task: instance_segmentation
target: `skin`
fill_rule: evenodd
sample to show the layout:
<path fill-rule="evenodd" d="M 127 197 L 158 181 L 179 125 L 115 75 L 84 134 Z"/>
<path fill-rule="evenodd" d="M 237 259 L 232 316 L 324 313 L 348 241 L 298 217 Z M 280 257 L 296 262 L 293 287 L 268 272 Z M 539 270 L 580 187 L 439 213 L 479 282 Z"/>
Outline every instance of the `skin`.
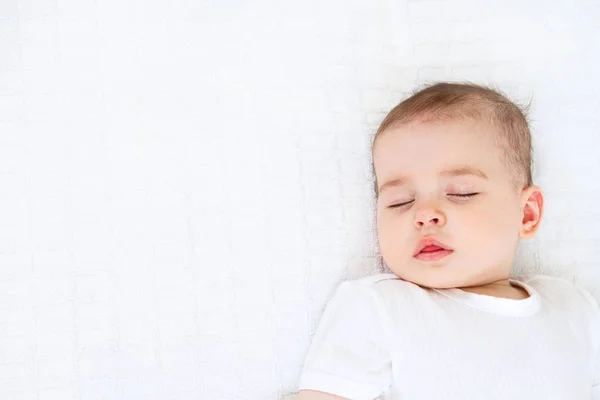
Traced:
<path fill-rule="evenodd" d="M 543 192 L 536 185 L 517 188 L 513 171 L 506 166 L 502 150 L 494 140 L 495 128 L 485 121 L 463 120 L 424 123 L 416 121 L 389 129 L 379 139 L 374 148 L 373 161 L 380 189 L 377 205 L 377 231 L 381 254 L 392 271 L 401 278 L 424 287 L 435 288 L 458 288 L 470 292 L 508 298 L 523 298 L 528 296 L 524 290 L 510 285 L 509 278 L 519 240 L 532 238 L 538 230 L 543 211 Z M 451 248 L 451 254 L 437 261 L 423 261 L 413 257 L 415 248 L 422 238 L 435 238 Z M 403 179 L 395 185 L 385 185 L 396 179 Z M 475 171 L 483 173 L 486 177 L 476 176 Z"/>
<path fill-rule="evenodd" d="M 397 276 L 425 288 L 458 288 L 463 291 L 503 298 L 522 299 L 528 297 L 527 291 L 510 285 L 509 277 L 519 241 L 535 237 L 543 214 L 543 194 L 539 186 L 516 186 L 514 174 L 506 165 L 501 149 L 494 140 L 494 127 L 482 121 L 459 120 L 423 123 L 416 121 L 387 129 L 374 146 L 373 160 L 380 191 L 377 201 L 377 231 L 381 253 L 386 263 Z M 422 238 L 435 238 L 451 248 L 451 254 L 437 261 L 423 261 L 414 257 L 414 250 Z M 345 398 L 317 391 L 301 390 L 296 400 L 345 400 Z M 386 183 L 399 179 L 396 184 L 383 188 Z M 473 171 L 481 171 L 486 177 L 476 176 Z M 478 193 L 468 198 L 460 195 Z M 389 207 L 404 204 L 396 208 Z"/>

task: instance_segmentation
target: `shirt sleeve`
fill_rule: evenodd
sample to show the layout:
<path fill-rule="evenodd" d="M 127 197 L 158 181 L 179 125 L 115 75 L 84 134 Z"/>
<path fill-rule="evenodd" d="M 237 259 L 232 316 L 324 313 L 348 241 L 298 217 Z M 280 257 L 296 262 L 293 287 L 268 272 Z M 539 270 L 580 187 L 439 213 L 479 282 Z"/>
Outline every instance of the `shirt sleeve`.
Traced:
<path fill-rule="evenodd" d="M 392 377 L 391 357 L 389 349 L 390 338 L 388 322 L 383 303 L 372 287 L 358 284 L 352 281 L 340 283 L 336 292 L 327 305 L 312 340 L 303 368 L 299 385 L 299 390 L 305 389 L 321 391 L 354 400 L 372 400 L 382 394 L 391 386 Z"/>
<path fill-rule="evenodd" d="M 590 325 L 592 338 L 594 343 L 593 366 L 592 397 L 593 400 L 600 400 L 600 307 L 596 298 L 590 294 L 588 290 L 580 286 L 578 288 L 591 306 L 591 320 Z"/>

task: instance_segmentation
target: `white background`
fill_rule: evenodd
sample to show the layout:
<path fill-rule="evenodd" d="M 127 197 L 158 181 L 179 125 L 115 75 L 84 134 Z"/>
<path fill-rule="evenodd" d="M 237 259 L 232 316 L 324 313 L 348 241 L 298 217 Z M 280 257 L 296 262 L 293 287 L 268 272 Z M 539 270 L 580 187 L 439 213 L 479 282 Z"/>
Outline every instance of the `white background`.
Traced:
<path fill-rule="evenodd" d="M 600 8 L 597 1 L 393 1 L 387 0 L 283 1 L 0 0 L 0 398 L 13 400 L 148 399 L 275 400 L 296 389 L 304 357 L 324 306 L 339 281 L 379 272 L 381 261 L 377 254 L 370 149 L 372 136 L 383 115 L 418 85 L 436 80 L 465 80 L 494 84 L 523 105 L 533 100 L 530 114 L 536 149 L 535 181 L 546 191 L 546 215 L 538 238 L 522 245 L 516 269 L 564 275 L 583 283 L 598 282 L 600 146 Z"/>

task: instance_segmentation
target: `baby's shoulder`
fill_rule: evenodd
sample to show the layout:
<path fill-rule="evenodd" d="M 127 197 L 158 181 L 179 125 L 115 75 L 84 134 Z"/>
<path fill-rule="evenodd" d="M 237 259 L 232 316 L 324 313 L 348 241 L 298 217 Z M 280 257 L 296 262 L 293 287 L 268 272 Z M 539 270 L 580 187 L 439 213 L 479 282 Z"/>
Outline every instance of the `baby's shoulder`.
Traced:
<path fill-rule="evenodd" d="M 340 283 L 347 286 L 352 286 L 369 287 L 373 286 L 379 282 L 391 280 L 399 280 L 400 278 L 396 275 L 392 273 L 378 273 L 380 274 L 375 274 L 358 278 L 345 280 Z"/>
<path fill-rule="evenodd" d="M 375 292 L 377 297 L 390 300 L 398 300 L 402 298 L 410 298 L 426 296 L 427 291 L 418 285 L 403 279 L 392 273 L 380 273 L 355 279 L 343 281 L 340 286 L 346 290 L 363 291 Z"/>
<path fill-rule="evenodd" d="M 521 274 L 510 277 L 512 279 L 524 283 L 537 289 L 565 290 L 573 292 L 577 290 L 577 288 L 573 283 L 566 278 L 552 275 L 538 274 Z"/>
<path fill-rule="evenodd" d="M 420 288 L 420 286 L 408 281 L 404 280 L 396 275 L 392 273 L 379 273 L 354 279 L 346 280 L 341 282 L 342 285 L 358 287 L 362 287 L 377 288 L 388 286 L 398 286 Z"/>
<path fill-rule="evenodd" d="M 524 283 L 534 288 L 539 291 L 549 291 L 556 295 L 559 292 L 568 295 L 581 295 L 582 291 L 585 292 L 582 287 L 574 283 L 573 280 L 560 276 L 541 274 L 523 274 L 512 277 L 510 279 Z"/>
<path fill-rule="evenodd" d="M 600 311 L 597 299 L 590 294 L 589 288 L 577 284 L 572 280 L 558 276 L 538 274 L 531 274 L 529 275 L 523 275 L 515 276 L 513 279 L 524 283 L 532 287 L 543 297 L 553 300 L 552 303 L 559 304 L 566 304 L 570 303 L 580 307 L 582 302 L 595 314 L 600 316 Z"/>

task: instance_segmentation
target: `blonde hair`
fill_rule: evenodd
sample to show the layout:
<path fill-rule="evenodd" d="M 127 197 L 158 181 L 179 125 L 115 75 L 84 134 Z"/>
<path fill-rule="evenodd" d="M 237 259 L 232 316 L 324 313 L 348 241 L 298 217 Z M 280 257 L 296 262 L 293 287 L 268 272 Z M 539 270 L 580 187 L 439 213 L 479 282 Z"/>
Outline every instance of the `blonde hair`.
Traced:
<path fill-rule="evenodd" d="M 513 184 L 519 189 L 533 184 L 532 175 L 532 144 L 530 131 L 526 113 L 529 106 L 522 108 L 510 100 L 497 89 L 471 83 L 451 83 L 441 82 L 425 87 L 397 105 L 390 111 L 381 123 L 373 140 L 372 149 L 373 154 L 376 142 L 384 133 L 387 129 L 415 121 L 424 122 L 432 122 L 463 119 L 485 120 L 497 129 L 496 139 L 502 148 L 506 163 L 512 171 L 515 178 Z M 375 193 L 378 198 L 378 184 L 373 163 L 373 170 L 375 178 Z"/>

